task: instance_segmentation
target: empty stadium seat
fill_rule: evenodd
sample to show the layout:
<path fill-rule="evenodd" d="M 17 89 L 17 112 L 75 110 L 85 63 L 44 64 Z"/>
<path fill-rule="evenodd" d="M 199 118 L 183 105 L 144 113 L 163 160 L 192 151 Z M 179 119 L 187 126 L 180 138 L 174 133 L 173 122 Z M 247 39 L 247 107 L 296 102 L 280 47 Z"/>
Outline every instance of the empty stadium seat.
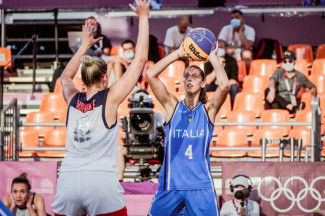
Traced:
<path fill-rule="evenodd" d="M 219 133 L 223 130 L 223 126 L 214 126 L 213 135 L 214 136 L 218 136 Z M 215 123 L 219 123 L 223 120 L 222 119 L 220 115 L 216 115 L 215 122 Z"/>
<path fill-rule="evenodd" d="M 325 75 L 325 59 L 317 59 L 313 62 L 312 66 L 311 75 L 317 74 L 320 75 Z"/>
<path fill-rule="evenodd" d="M 310 110 L 298 110 L 295 116 L 295 122 L 312 122 L 312 111 Z M 324 115 L 322 116 L 321 117 L 321 133 L 322 135 L 324 134 L 325 124 L 324 126 L 325 119 Z M 296 128 L 300 128 L 308 130 L 308 129 L 310 130 L 313 128 L 310 126 L 293 126 L 294 130 Z"/>
<path fill-rule="evenodd" d="M 216 147 L 247 147 L 248 145 L 247 137 L 245 132 L 240 130 L 235 130 L 229 129 L 227 130 L 222 130 L 219 134 L 217 140 Z M 214 157 L 242 157 L 246 156 L 247 152 L 245 151 L 210 151 L 210 155 Z"/>
<path fill-rule="evenodd" d="M 30 130 L 21 130 L 19 133 L 19 147 L 39 147 L 39 136 L 37 132 L 38 131 Z M 27 150 L 21 151 L 21 148 L 19 151 L 19 157 L 30 157 L 35 156 L 35 151 L 25 151 Z"/>
<path fill-rule="evenodd" d="M 48 111 L 42 111 L 38 112 L 31 112 L 26 115 L 25 122 L 28 123 L 53 123 L 54 121 L 54 116 L 52 112 Z M 24 130 L 29 131 L 29 130 L 36 131 L 38 132 L 39 136 L 44 137 L 47 132 L 54 129 L 54 127 L 52 126 L 26 126 L 24 129 Z"/>
<path fill-rule="evenodd" d="M 288 46 L 288 50 L 295 52 L 297 61 L 298 60 L 301 59 L 305 59 L 307 61 L 308 65 L 311 65 L 313 62 L 313 53 L 312 46 L 309 44 L 292 44 Z"/>
<path fill-rule="evenodd" d="M 325 74 L 323 75 L 313 74 L 308 77 L 311 82 L 317 87 L 317 93 L 320 94 L 325 93 Z"/>
<path fill-rule="evenodd" d="M 265 89 L 269 86 L 269 78 L 264 76 L 249 75 L 244 78 L 244 79 L 242 92 L 256 94 L 263 98 L 264 98 L 264 93 Z"/>
<path fill-rule="evenodd" d="M 266 138 L 268 140 L 278 140 L 282 139 L 282 135 L 280 131 L 272 129 L 259 129 L 254 133 L 252 141 L 252 147 L 261 147 L 260 139 Z M 279 144 L 267 144 L 266 148 L 266 152 L 265 156 L 268 157 L 279 157 L 279 151 L 271 151 L 267 150 L 267 147 L 279 147 Z M 262 157 L 262 149 L 259 151 L 249 151 L 248 154 L 249 157 Z"/>
<path fill-rule="evenodd" d="M 237 60 L 238 72 L 238 82 L 242 83 L 243 82 L 245 77 L 247 74 L 246 65 L 245 61 L 241 60 Z"/>
<path fill-rule="evenodd" d="M 230 94 L 228 94 L 225 100 L 218 113 L 216 114 L 222 118 L 226 118 L 228 113 L 231 112 L 232 108 L 231 110 L 231 101 Z M 208 99 L 209 100 L 211 100 L 212 96 L 213 96 L 214 92 L 206 92 Z"/>
<path fill-rule="evenodd" d="M 255 113 L 251 111 L 247 111 L 244 110 L 240 111 L 233 111 L 228 113 L 227 116 L 227 122 L 237 122 L 241 123 L 250 122 L 255 122 Z M 245 132 L 247 136 L 252 135 L 256 130 L 257 129 L 256 126 L 226 126 L 225 129 L 241 130 L 245 131 Z"/>
<path fill-rule="evenodd" d="M 58 116 L 57 112 L 66 112 L 67 110 L 67 105 L 64 99 L 62 94 L 51 93 L 43 95 L 40 106 L 40 111 L 49 111 L 53 112 L 54 118 L 59 118 L 59 114 Z"/>
<path fill-rule="evenodd" d="M 290 120 L 290 115 L 288 111 L 289 110 L 279 109 L 270 109 L 263 111 L 263 112 L 261 116 L 261 122 L 275 122 L 273 123 L 280 122 L 289 122 Z M 263 129 L 272 129 L 277 130 L 281 132 L 282 136 L 286 136 L 289 134 L 291 127 L 289 126 L 278 126 L 274 125 L 272 126 L 261 126 L 258 128 Z"/>
<path fill-rule="evenodd" d="M 45 147 L 65 147 L 66 139 L 66 129 L 65 127 L 63 128 L 62 126 L 62 128 L 51 130 L 46 133 L 44 137 L 43 144 L 42 146 Z M 48 157 L 52 158 L 52 157 L 56 158 L 60 158 L 65 156 L 66 155 L 66 151 L 40 151 L 35 154 L 39 157 Z"/>
<path fill-rule="evenodd" d="M 182 83 L 184 71 L 185 71 L 185 63 L 179 59 L 168 66 L 159 76 L 160 77 L 169 77 L 173 78 L 181 83 Z"/>
<path fill-rule="evenodd" d="M 259 117 L 263 111 L 264 109 L 263 99 L 258 95 L 254 94 L 249 94 L 244 92 L 240 92 L 236 94 L 233 110 L 236 111 L 246 110 L 247 111 L 252 111 L 254 112 L 256 117 Z"/>
<path fill-rule="evenodd" d="M 249 75 L 255 75 L 271 77 L 272 75 L 275 71 L 277 67 L 277 64 L 275 60 L 269 59 L 257 59 L 252 61 L 250 66 Z"/>
<path fill-rule="evenodd" d="M 325 58 L 325 44 L 322 44 L 318 45 L 316 56 L 316 59 Z"/>
<path fill-rule="evenodd" d="M 0 62 L 0 66 L 5 66 L 5 70 L 6 70 L 12 67 L 12 63 L 10 62 L 12 59 L 12 57 L 11 50 L 5 47 L 0 47 L 0 57 L 1 61 Z"/>

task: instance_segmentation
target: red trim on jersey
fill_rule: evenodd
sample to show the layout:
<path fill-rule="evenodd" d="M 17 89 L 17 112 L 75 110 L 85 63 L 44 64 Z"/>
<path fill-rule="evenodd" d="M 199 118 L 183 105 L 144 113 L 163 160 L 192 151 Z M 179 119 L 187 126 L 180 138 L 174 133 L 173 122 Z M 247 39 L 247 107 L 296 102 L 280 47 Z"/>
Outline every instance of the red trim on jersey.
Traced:
<path fill-rule="evenodd" d="M 102 214 L 96 216 L 127 216 L 127 211 L 126 207 L 125 207 L 121 209 L 113 212 Z"/>

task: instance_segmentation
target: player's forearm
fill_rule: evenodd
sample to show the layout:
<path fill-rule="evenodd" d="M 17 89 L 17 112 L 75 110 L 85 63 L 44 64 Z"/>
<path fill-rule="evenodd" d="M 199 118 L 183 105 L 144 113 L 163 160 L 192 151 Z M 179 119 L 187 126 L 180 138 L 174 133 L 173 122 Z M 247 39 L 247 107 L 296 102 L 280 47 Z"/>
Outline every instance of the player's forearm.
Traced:
<path fill-rule="evenodd" d="M 216 78 L 218 82 L 218 88 L 222 88 L 220 89 L 228 92 L 229 90 L 229 86 L 230 86 L 228 77 L 222 65 L 222 63 L 218 57 L 217 56 L 213 56 L 210 60 L 211 60 L 211 65 L 212 63 L 215 72 Z"/>
<path fill-rule="evenodd" d="M 139 30 L 136 47 L 137 51 L 136 49 L 135 59 L 136 61 L 140 61 L 144 63 L 146 62 L 148 58 L 149 40 L 149 24 L 148 15 L 143 15 L 139 17 Z"/>

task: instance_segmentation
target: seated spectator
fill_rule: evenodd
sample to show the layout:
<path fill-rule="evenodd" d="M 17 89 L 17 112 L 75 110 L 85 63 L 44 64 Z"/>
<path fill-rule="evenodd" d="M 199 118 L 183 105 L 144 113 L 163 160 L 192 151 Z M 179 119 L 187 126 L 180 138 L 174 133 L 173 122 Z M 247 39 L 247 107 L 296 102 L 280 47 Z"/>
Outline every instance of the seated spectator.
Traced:
<path fill-rule="evenodd" d="M 179 20 L 177 25 L 171 27 L 167 29 L 165 38 L 164 43 L 167 55 L 173 52 L 178 49 L 183 41 L 183 40 L 187 33 L 191 31 L 192 29 L 193 28 L 189 27 L 189 20 L 187 16 L 182 16 Z"/>
<path fill-rule="evenodd" d="M 253 56 L 252 49 L 255 39 L 255 30 L 251 27 L 245 24 L 244 17 L 243 13 L 239 10 L 236 9 L 231 12 L 231 21 L 229 25 L 224 26 L 221 30 L 219 34 L 218 39 L 224 40 L 229 45 L 227 49 L 227 54 L 232 56 L 238 60 L 244 60 L 246 64 L 247 70 L 248 72 L 251 60 L 252 62 Z"/>
<path fill-rule="evenodd" d="M 13 179 L 11 187 L 11 193 L 3 198 L 4 203 L 14 215 L 20 216 L 25 215 L 29 215 L 46 216 L 44 200 L 42 196 L 35 193 L 31 192 L 31 186 L 26 173 L 22 173 L 21 175 Z"/>
<path fill-rule="evenodd" d="M 124 40 L 121 45 L 123 52 L 123 56 L 118 56 L 114 58 L 109 67 L 110 67 L 111 74 L 110 77 L 110 82 L 111 84 L 118 80 L 124 73 L 132 62 L 134 58 L 135 54 L 135 46 L 133 41 L 131 40 Z M 141 80 L 141 76 L 139 80 L 140 82 Z"/>
<path fill-rule="evenodd" d="M 234 194 L 234 198 L 233 199 L 228 201 L 223 204 L 220 212 L 220 216 L 231 216 L 235 215 L 248 216 L 259 216 L 260 212 L 258 203 L 248 198 L 250 194 L 252 187 L 252 183 L 248 176 L 242 175 L 236 175 L 238 176 L 234 176 L 230 184 L 230 189 L 233 194 Z"/>
<path fill-rule="evenodd" d="M 98 22 L 96 26 L 93 27 L 95 28 L 93 32 L 94 38 L 97 39 L 98 37 L 102 37 L 102 40 L 101 40 L 95 44 L 87 51 L 86 55 L 95 56 L 100 57 L 104 59 L 104 61 L 111 61 L 113 58 L 108 55 L 110 55 L 110 51 L 112 47 L 110 40 L 104 35 L 101 34 L 101 27 L 99 23 Z M 81 46 L 81 42 L 80 42 L 76 44 L 75 53 L 79 48 Z M 85 20 L 92 20 L 96 21 L 95 17 L 91 17 L 93 16 L 89 17 Z"/>
<path fill-rule="evenodd" d="M 305 104 L 301 103 L 297 103 L 297 94 L 302 87 L 310 89 L 312 97 L 312 101 L 314 101 L 316 97 L 317 92 L 316 87 L 304 74 L 294 69 L 295 61 L 296 57 L 294 51 L 285 51 L 283 57 L 283 68 L 278 68 L 274 73 L 270 79 L 269 83 L 269 87 L 265 91 L 265 109 L 287 109 L 291 113 L 293 113 L 300 109 L 304 108 Z"/>
<path fill-rule="evenodd" d="M 218 40 L 218 52 L 217 54 L 221 59 L 223 63 L 224 68 L 227 74 L 230 84 L 230 88 L 229 92 L 231 97 L 231 102 L 233 106 L 235 95 L 239 92 L 238 81 L 238 68 L 236 59 L 226 53 L 227 46 L 226 42 L 222 40 Z M 204 66 L 204 70 L 206 74 L 206 81 L 207 85 L 205 87 L 205 91 L 207 92 L 211 91 L 215 91 L 218 85 L 216 78 L 215 72 L 213 72 L 213 68 L 210 62 L 206 62 Z"/>

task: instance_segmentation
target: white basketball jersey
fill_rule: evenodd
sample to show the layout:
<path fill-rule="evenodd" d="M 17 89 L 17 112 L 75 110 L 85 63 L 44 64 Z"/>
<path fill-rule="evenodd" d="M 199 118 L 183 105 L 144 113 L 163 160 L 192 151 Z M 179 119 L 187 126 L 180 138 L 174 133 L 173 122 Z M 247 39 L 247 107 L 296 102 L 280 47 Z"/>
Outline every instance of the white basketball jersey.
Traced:
<path fill-rule="evenodd" d="M 116 161 L 117 149 L 118 127 L 117 122 L 109 128 L 105 119 L 105 108 L 107 96 L 109 89 L 107 89 L 98 92 L 88 100 L 86 98 L 86 93 L 81 92 L 76 94 L 71 101 L 68 109 L 67 120 L 67 139 L 66 144 L 67 154 L 62 163 L 61 168 L 61 172 L 68 171 L 96 170 L 117 172 L 117 166 Z"/>

